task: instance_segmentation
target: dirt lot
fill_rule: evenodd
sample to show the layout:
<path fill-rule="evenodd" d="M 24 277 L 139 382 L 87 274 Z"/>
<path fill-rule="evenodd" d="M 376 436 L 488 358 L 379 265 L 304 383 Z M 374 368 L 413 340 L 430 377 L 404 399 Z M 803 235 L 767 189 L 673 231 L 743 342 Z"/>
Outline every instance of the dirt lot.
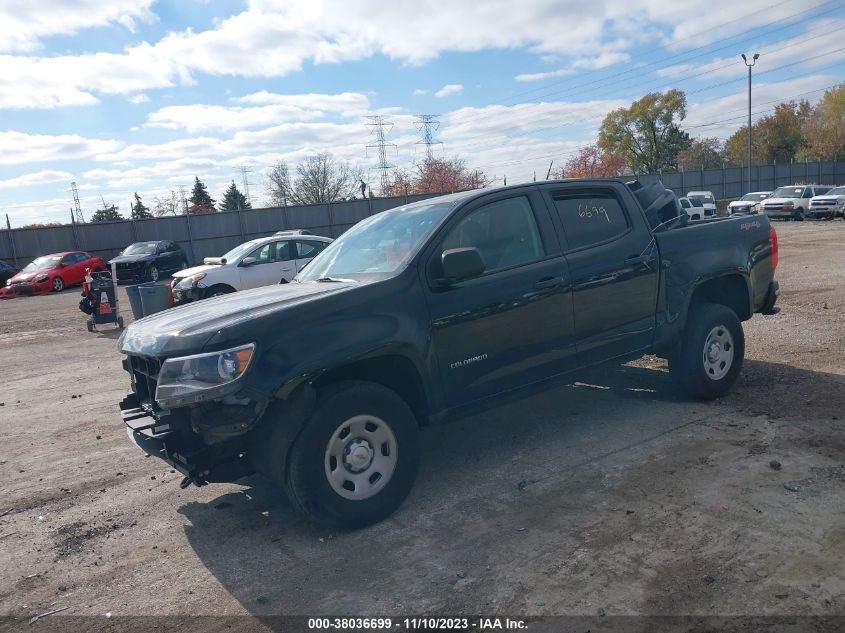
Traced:
<path fill-rule="evenodd" d="M 845 223 L 780 223 L 782 313 L 746 322 L 747 360 L 734 394 L 710 404 L 680 402 L 670 395 L 664 364 L 653 357 L 617 369 L 577 377 L 579 382 L 424 433 L 423 467 L 417 485 L 399 512 L 381 525 L 351 533 L 336 533 L 302 521 L 279 492 L 257 477 L 235 484 L 179 490 L 180 477 L 155 458 L 146 459 L 126 437 L 116 406 L 128 386 L 112 332 L 86 333 L 77 292 L 0 302 L 0 350 L 4 369 L 0 386 L 0 613 L 23 623 L 32 615 L 68 606 L 49 621 L 72 615 L 216 614 L 580 614 L 804 614 L 845 614 Z"/>

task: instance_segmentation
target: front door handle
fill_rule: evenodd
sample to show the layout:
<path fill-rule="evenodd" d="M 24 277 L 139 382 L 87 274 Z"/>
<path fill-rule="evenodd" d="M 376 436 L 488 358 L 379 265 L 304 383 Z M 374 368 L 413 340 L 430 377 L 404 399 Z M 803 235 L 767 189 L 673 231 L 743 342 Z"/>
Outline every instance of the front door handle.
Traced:
<path fill-rule="evenodd" d="M 640 264 L 645 263 L 650 258 L 646 255 L 637 255 L 635 256 L 630 256 L 624 260 L 624 264 L 628 266 Z"/>
<path fill-rule="evenodd" d="M 554 288 L 563 285 L 565 280 L 561 277 L 547 277 L 549 278 L 544 278 L 538 281 L 534 284 L 535 289 L 543 289 Z"/>

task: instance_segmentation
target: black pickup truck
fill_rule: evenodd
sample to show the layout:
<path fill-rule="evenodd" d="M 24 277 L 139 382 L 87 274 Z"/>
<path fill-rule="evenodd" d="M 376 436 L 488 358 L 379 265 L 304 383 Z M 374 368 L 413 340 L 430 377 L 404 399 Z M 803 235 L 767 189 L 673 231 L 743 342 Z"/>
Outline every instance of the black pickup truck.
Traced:
<path fill-rule="evenodd" d="M 185 475 L 183 485 L 230 481 L 258 471 L 279 483 L 296 507 L 317 521 L 348 528 L 376 522 L 396 510 L 411 489 L 418 466 L 420 429 L 480 407 L 502 396 L 549 384 L 577 369 L 605 362 L 621 363 L 651 352 L 667 359 L 675 386 L 689 398 L 706 399 L 726 394 L 740 371 L 745 349 L 741 321 L 777 311 L 777 237 L 765 216 L 709 219 L 689 224 L 676 198 L 661 186 L 600 179 L 548 182 L 461 193 L 427 200 L 381 213 L 356 224 L 320 254 L 292 282 L 214 298 L 159 313 L 132 324 L 118 341 L 133 390 L 120 405 L 129 436 L 143 451 L 162 458 Z"/>

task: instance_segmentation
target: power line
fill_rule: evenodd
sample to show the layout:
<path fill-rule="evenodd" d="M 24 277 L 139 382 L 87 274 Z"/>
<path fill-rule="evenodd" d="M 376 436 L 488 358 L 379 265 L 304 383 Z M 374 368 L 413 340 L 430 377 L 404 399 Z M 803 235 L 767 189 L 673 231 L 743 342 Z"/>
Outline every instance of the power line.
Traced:
<path fill-rule="evenodd" d="M 432 146 L 438 144 L 442 145 L 442 142 L 435 139 L 433 134 L 439 129 L 440 123 L 437 119 L 440 115 L 424 114 L 422 115 L 417 115 L 415 119 L 417 128 L 420 131 L 422 140 L 417 142 L 417 146 L 421 144 L 425 146 L 426 159 L 430 161 L 433 157 Z"/>
<path fill-rule="evenodd" d="M 250 196 L 249 187 L 248 174 L 252 173 L 252 169 L 242 165 L 237 168 L 241 173 L 245 197 L 248 203 L 251 205 L 251 200 Z"/>
<path fill-rule="evenodd" d="M 381 193 L 385 192 L 390 186 L 389 170 L 395 168 L 395 165 L 388 163 L 387 156 L 387 148 L 390 147 L 396 148 L 395 144 L 387 141 L 386 136 L 394 125 L 382 115 L 370 115 L 365 117 L 371 121 L 367 125 L 372 128 L 371 132 L 375 138 L 375 142 L 366 146 L 368 148 L 377 148 L 379 161 L 376 167 L 381 171 Z"/>

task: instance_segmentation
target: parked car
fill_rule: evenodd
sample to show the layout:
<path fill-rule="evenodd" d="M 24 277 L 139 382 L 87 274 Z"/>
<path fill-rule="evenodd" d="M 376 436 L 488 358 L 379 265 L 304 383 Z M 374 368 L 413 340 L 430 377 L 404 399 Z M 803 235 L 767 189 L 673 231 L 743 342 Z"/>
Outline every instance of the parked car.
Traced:
<path fill-rule="evenodd" d="M 845 185 L 831 189 L 822 195 L 817 195 L 810 199 L 808 216 L 814 219 L 834 219 L 839 216 L 845 219 Z"/>
<path fill-rule="evenodd" d="M 762 201 L 770 197 L 772 192 L 767 191 L 756 192 L 748 193 L 736 200 L 729 203 L 728 208 L 730 214 L 749 214 L 756 213 L 758 204 Z"/>
<path fill-rule="evenodd" d="M 682 207 L 686 212 L 690 220 L 701 220 L 704 216 L 703 204 L 701 200 L 691 200 L 685 196 L 678 199 L 678 200 Z"/>
<path fill-rule="evenodd" d="M 807 217 L 810 200 L 815 196 L 827 193 L 832 187 L 815 185 L 797 185 L 780 187 L 773 192 L 770 197 L 760 203 L 759 210 L 772 219 L 782 219 L 802 221 Z"/>
<path fill-rule="evenodd" d="M 130 325 L 118 342 L 133 391 L 119 404 L 131 439 L 146 453 L 163 459 L 184 474 L 183 485 L 235 480 L 253 471 L 265 474 L 287 491 L 295 507 L 316 521 L 347 528 L 382 520 L 399 506 L 413 485 L 420 456 L 419 429 L 489 405 L 496 397 L 563 381 L 572 371 L 605 362 L 617 365 L 650 352 L 669 359 L 670 375 L 679 392 L 693 399 L 712 399 L 727 393 L 740 371 L 744 355 L 743 320 L 777 311 L 777 238 L 766 217 L 713 218 L 710 222 L 688 223 L 675 196 L 658 182 L 646 187 L 614 179 L 554 181 L 464 192 L 418 202 L 369 217 L 342 234 L 289 283 L 232 294 L 152 315 Z"/>
<path fill-rule="evenodd" d="M 715 197 L 711 191 L 689 191 L 686 197 L 690 199 L 694 204 L 696 201 L 700 201 L 704 210 L 704 216 L 710 216 L 715 215 L 717 207 Z"/>
<path fill-rule="evenodd" d="M 184 270 L 174 274 L 171 285 L 175 304 L 179 304 L 238 291 L 292 280 L 299 271 L 331 242 L 330 238 L 320 236 L 289 233 L 247 241 L 218 258 L 205 258 L 203 265 Z"/>
<path fill-rule="evenodd" d="M 80 251 L 73 251 L 46 255 L 35 259 L 5 283 L 8 294 L 17 295 L 26 295 L 46 293 L 51 291 L 60 292 L 66 287 L 82 284 L 87 269 L 94 271 L 106 270 L 106 265 L 103 259 L 96 255 Z"/>
<path fill-rule="evenodd" d="M 173 241 L 147 241 L 133 243 L 128 246 L 116 257 L 109 261 L 109 265 L 116 264 L 117 281 L 157 281 L 160 277 L 188 268 L 188 259 L 183 249 Z"/>
<path fill-rule="evenodd" d="M 19 270 L 18 268 L 14 266 L 7 262 L 0 260 L 0 287 L 5 286 L 6 282 L 14 276 Z"/>

